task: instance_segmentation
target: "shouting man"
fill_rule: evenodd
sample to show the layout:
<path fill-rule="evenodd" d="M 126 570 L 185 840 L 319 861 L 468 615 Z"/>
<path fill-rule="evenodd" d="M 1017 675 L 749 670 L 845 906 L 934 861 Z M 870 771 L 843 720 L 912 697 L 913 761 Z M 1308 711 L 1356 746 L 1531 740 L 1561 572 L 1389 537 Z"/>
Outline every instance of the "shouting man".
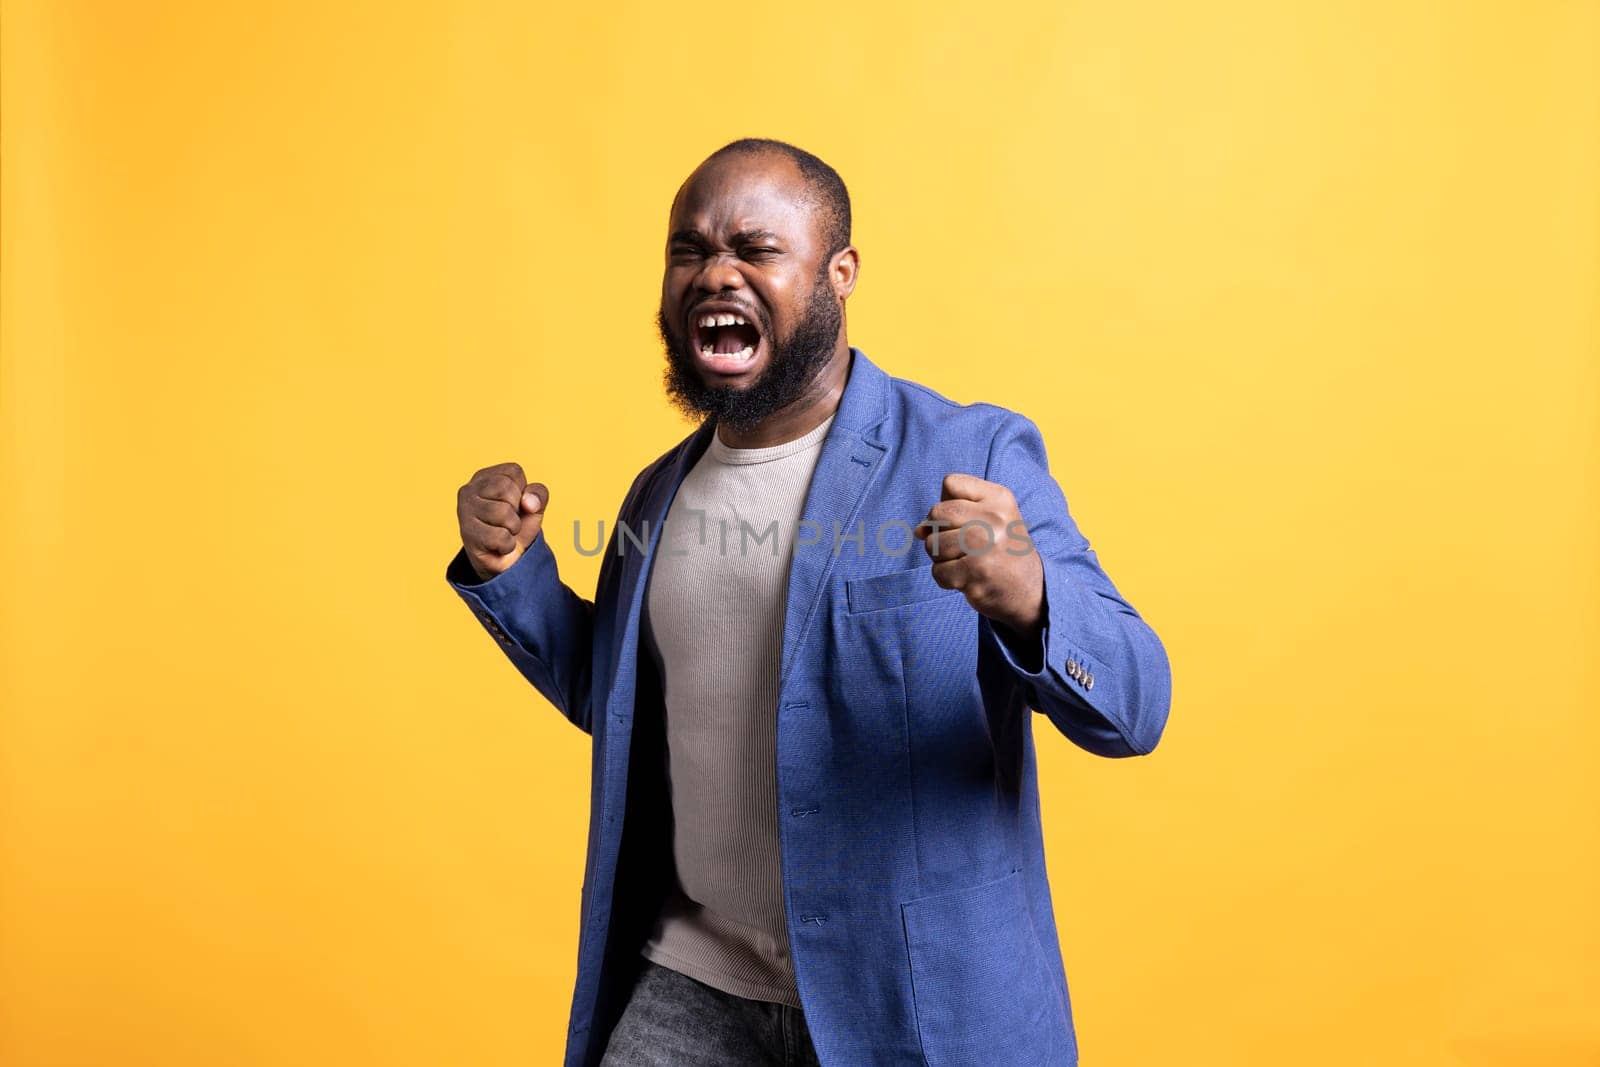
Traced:
<path fill-rule="evenodd" d="M 565 1060 L 566 1065 L 1075 1065 L 1078 1049 L 1042 849 L 1031 708 L 1082 749 L 1111 758 L 1151 752 L 1163 732 L 1170 703 L 1170 666 L 1161 640 L 1106 576 L 1049 472 L 1041 435 L 1029 418 L 989 403 L 960 404 L 881 369 L 847 341 L 844 306 L 859 279 L 848 192 L 835 170 L 783 141 L 744 139 L 720 148 L 687 178 L 671 204 L 659 317 L 669 396 L 700 425 L 635 478 L 611 530 L 592 603 L 562 584 L 545 519 L 550 491 L 512 462 L 479 469 L 457 493 L 462 545 L 445 576 L 529 683 L 593 740 L 591 809 L 577 973 Z"/>

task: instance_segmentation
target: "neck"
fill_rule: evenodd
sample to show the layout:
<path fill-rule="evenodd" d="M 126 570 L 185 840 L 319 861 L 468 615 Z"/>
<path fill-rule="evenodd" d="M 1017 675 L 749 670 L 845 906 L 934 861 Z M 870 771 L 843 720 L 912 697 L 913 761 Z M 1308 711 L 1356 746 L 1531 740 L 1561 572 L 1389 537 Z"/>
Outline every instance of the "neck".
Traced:
<path fill-rule="evenodd" d="M 851 356 L 848 344 L 842 337 L 833 355 L 813 384 L 802 396 L 754 426 L 736 430 L 720 423 L 715 431 L 723 444 L 732 448 L 763 448 L 785 443 L 800 437 L 816 428 L 837 410 L 849 375 Z"/>

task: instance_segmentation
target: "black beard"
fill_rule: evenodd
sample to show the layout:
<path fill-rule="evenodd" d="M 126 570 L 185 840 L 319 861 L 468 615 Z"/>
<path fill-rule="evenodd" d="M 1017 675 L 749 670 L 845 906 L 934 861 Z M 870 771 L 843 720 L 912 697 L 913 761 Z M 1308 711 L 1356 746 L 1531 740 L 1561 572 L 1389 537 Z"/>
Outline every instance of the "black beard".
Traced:
<path fill-rule="evenodd" d="M 779 339 L 763 328 L 770 349 L 768 365 L 747 388 L 709 385 L 700 377 L 687 335 L 680 335 L 669 320 L 664 306 L 658 312 L 658 331 L 667 356 L 664 383 L 670 400 L 690 419 L 710 415 L 733 430 L 748 431 L 804 395 L 831 359 L 839 337 L 842 315 L 824 269 L 818 276 L 801 320 L 787 338 Z"/>

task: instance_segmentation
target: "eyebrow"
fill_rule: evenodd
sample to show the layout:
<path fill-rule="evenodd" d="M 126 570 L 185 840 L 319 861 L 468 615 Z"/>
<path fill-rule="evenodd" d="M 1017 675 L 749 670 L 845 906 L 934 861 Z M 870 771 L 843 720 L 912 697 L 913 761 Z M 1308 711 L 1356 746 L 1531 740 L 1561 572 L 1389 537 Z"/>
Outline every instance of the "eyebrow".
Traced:
<path fill-rule="evenodd" d="M 756 240 L 781 240 L 781 236 L 772 231 L 764 229 L 752 229 L 738 232 L 732 236 L 731 242 L 736 245 Z M 669 243 L 682 242 L 697 244 L 704 244 L 705 240 L 702 234 L 697 230 L 690 228 L 678 230 L 672 233 L 669 239 Z"/>

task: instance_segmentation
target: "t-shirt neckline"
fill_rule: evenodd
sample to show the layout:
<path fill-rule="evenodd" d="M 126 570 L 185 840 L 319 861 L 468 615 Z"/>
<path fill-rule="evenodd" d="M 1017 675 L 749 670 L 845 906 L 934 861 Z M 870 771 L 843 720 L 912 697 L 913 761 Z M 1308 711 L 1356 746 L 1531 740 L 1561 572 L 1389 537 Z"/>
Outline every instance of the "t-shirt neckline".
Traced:
<path fill-rule="evenodd" d="M 837 412 L 833 412 L 816 427 L 800 437 L 776 445 L 754 448 L 734 448 L 722 442 L 717 431 L 713 430 L 708 450 L 715 460 L 730 464 L 753 464 L 774 461 L 819 446 L 825 437 Z"/>

